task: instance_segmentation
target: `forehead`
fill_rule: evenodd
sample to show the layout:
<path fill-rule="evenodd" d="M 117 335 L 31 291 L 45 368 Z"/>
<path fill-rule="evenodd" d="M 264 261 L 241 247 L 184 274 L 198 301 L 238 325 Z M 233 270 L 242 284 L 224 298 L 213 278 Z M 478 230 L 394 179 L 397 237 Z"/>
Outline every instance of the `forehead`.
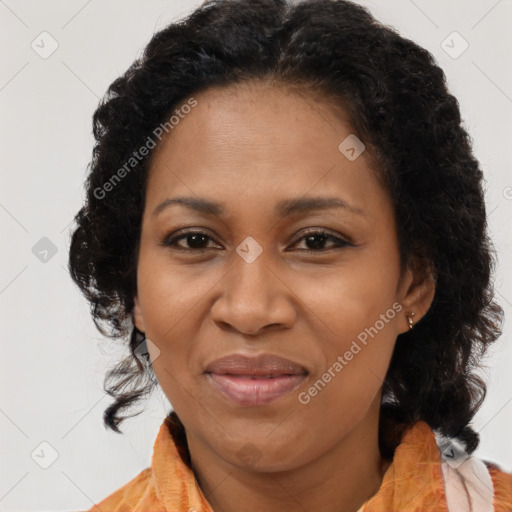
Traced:
<path fill-rule="evenodd" d="M 354 133 L 350 117 L 339 103 L 298 86 L 274 85 L 263 82 L 244 82 L 221 87 L 212 87 L 193 96 L 198 104 L 187 114 L 180 116 L 179 124 L 174 127 L 156 151 L 157 153 L 169 146 L 174 147 L 189 143 L 199 146 L 204 150 L 219 149 L 218 145 L 232 148 L 242 142 L 242 150 L 258 149 L 257 145 L 265 144 L 265 150 L 283 150 L 295 143 L 308 142 L 304 149 L 315 147 L 320 150 L 332 149 L 332 140 L 324 138 L 327 132 L 336 139 L 344 133 Z"/>
<path fill-rule="evenodd" d="M 211 88 L 193 96 L 198 103 L 188 114 L 180 116 L 180 121 L 155 149 L 150 165 L 147 198 L 150 205 L 171 195 L 195 195 L 215 198 L 243 206 L 249 200 L 260 203 L 280 195 L 288 197 L 303 196 L 309 192 L 316 195 L 338 191 L 354 204 L 378 192 L 369 157 L 364 150 L 359 157 L 351 161 L 339 150 L 340 143 L 353 135 L 354 130 L 348 116 L 341 107 L 319 96 L 281 86 L 243 83 L 232 86 Z"/>

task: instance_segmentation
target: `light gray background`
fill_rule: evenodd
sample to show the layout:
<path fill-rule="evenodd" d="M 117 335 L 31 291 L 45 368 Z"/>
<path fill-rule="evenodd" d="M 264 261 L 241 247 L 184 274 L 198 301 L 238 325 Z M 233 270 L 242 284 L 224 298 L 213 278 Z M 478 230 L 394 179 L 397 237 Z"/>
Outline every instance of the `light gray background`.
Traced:
<path fill-rule="evenodd" d="M 104 429 L 101 416 L 109 401 L 102 391 L 104 372 L 122 355 L 122 348 L 102 338 L 89 318 L 88 306 L 66 271 L 70 223 L 83 201 L 83 182 L 93 143 L 91 119 L 94 109 L 110 83 L 129 66 L 156 30 L 193 9 L 200 2 L 103 0 L 44 1 L 0 0 L 0 45 L 2 49 L 0 74 L 1 164 L 0 219 L 2 230 L 2 264 L 0 270 L 0 291 L 2 340 L 0 422 L 1 440 L 0 511 L 64 511 L 86 509 L 113 492 L 149 465 L 156 433 L 170 405 L 158 389 L 143 414 L 123 423 L 124 437 Z M 475 152 L 486 174 L 490 231 L 501 259 L 496 274 L 498 297 L 508 316 L 512 307 L 512 252 L 509 225 L 512 214 L 512 180 L 510 169 L 512 150 L 512 91 L 511 50 L 512 4 L 511 0 L 387 0 L 383 2 L 363 2 L 378 18 L 431 51 L 447 74 L 451 90 L 459 100 L 465 124 L 473 138 Z M 488 396 L 474 423 L 483 438 L 476 456 L 499 463 L 506 471 L 512 471 L 512 342 L 512 324 L 506 320 L 504 334 L 487 359 Z M 470 44 L 467 50 L 454 59 L 440 45 L 455 30 Z M 58 252 L 43 262 L 31 251 L 43 236 L 51 240 Z M 50 38 L 39 35 L 46 30 L 58 44 L 57 50 L 45 60 L 31 48 L 31 42 L 50 49 Z M 39 443 L 48 442 L 59 455 L 49 469 L 42 469 L 35 461 L 49 460 L 51 449 Z M 458 50 L 462 41 L 450 37 L 446 43 Z"/>

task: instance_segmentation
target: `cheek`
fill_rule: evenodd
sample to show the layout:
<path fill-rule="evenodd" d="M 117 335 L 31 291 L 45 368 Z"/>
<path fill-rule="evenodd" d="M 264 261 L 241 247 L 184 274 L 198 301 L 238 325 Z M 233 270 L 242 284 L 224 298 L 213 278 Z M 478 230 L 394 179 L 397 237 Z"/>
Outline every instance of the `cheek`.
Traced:
<path fill-rule="evenodd" d="M 152 357 L 154 372 L 162 388 L 170 401 L 174 402 L 178 398 L 180 386 L 189 386 L 190 362 L 194 349 L 194 340 L 198 338 L 196 334 L 200 324 L 194 316 L 194 308 L 200 308 L 202 299 L 208 289 L 208 282 L 204 279 L 192 279 L 175 265 L 171 267 L 166 259 L 149 251 L 140 253 L 138 272 L 138 294 L 145 326 L 145 335 L 157 346 L 157 358 Z"/>
<path fill-rule="evenodd" d="M 172 334 L 170 330 L 175 328 L 181 320 L 191 313 L 195 307 L 201 303 L 215 282 L 215 275 L 199 266 L 195 267 L 177 264 L 170 259 L 164 249 L 156 249 L 149 247 L 141 250 L 137 272 L 138 286 L 138 293 L 141 301 L 144 319 L 148 327 L 161 337 L 165 337 L 166 332 Z"/>
<path fill-rule="evenodd" d="M 328 278 L 315 283 L 305 279 L 299 282 L 307 299 L 308 310 L 314 313 L 311 317 L 316 324 L 314 328 L 319 334 L 316 339 L 325 366 L 319 369 L 301 402 L 319 414 L 332 408 L 333 413 L 341 421 L 349 415 L 356 417 L 364 413 L 383 383 L 397 336 L 396 324 L 403 307 L 396 301 L 395 291 L 398 274 L 393 261 L 387 264 L 382 257 L 367 258 L 362 256 L 349 267 L 336 269 Z"/>
<path fill-rule="evenodd" d="M 370 408 L 375 402 L 384 382 L 396 338 L 391 322 L 384 325 L 380 330 L 371 325 L 361 330 L 355 319 L 347 317 L 347 321 L 342 325 L 343 318 L 340 317 L 340 332 L 351 321 L 350 329 L 355 335 L 332 335 L 330 339 L 322 342 L 329 345 L 324 351 L 326 365 L 315 374 L 297 397 L 299 405 L 305 415 L 304 424 L 315 424 L 315 418 L 329 416 L 330 427 L 326 425 L 318 427 L 320 437 L 336 436 L 340 432 L 349 431 L 364 418 Z"/>
<path fill-rule="evenodd" d="M 396 291 L 399 269 L 391 259 L 388 263 L 383 255 L 373 257 L 361 253 L 360 257 L 353 257 L 350 262 L 327 273 L 310 276 L 305 275 L 295 276 L 293 288 L 297 295 L 303 298 L 308 310 L 313 313 L 319 328 L 328 341 L 326 348 L 335 346 L 339 350 L 343 349 L 347 342 L 358 337 L 364 338 L 365 331 L 377 322 L 377 327 L 383 337 L 393 336 L 391 326 L 395 324 L 397 316 L 396 308 L 401 308 L 396 302 Z M 383 325 L 381 315 L 385 316 Z"/>

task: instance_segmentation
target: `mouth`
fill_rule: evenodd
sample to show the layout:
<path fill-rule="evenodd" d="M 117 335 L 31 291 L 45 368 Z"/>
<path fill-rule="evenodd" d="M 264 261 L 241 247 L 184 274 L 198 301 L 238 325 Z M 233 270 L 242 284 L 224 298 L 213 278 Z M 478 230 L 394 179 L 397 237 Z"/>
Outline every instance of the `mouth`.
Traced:
<path fill-rule="evenodd" d="M 283 397 L 299 387 L 304 381 L 309 373 L 305 366 L 295 361 L 270 353 L 262 353 L 256 356 L 242 353 L 232 353 L 208 363 L 204 371 L 208 382 L 216 392 L 231 404 L 247 406 L 262 406 Z"/>
<path fill-rule="evenodd" d="M 294 375 L 295 374 L 271 374 L 267 375 L 263 374 L 262 375 L 256 374 L 246 374 L 230 373 L 226 373 L 224 374 L 217 374 L 219 375 L 223 375 L 231 377 L 242 378 L 252 379 L 257 380 L 268 379 L 272 379 L 280 377 L 286 377 Z"/>
<path fill-rule="evenodd" d="M 269 374 L 265 375 L 222 373 L 224 374 L 206 372 L 206 376 L 213 387 L 232 403 L 245 406 L 259 406 L 267 404 L 276 400 L 290 393 L 301 385 L 307 377 L 307 373 L 293 374 Z"/>

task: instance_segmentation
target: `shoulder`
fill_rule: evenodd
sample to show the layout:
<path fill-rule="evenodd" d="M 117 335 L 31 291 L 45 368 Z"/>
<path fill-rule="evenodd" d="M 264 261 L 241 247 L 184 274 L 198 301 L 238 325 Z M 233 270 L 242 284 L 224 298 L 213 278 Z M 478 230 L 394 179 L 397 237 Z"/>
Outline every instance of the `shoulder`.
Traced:
<path fill-rule="evenodd" d="M 149 467 L 142 471 L 135 477 L 120 488 L 89 509 L 87 512 L 103 512 L 107 510 L 110 512 L 123 512 L 129 510 L 136 506 L 147 490 L 152 472 Z"/>
<path fill-rule="evenodd" d="M 495 512 L 508 512 L 512 511 L 512 473 L 505 472 L 497 465 L 489 461 L 483 461 L 487 468 L 492 479 L 494 490 L 494 508 Z"/>

